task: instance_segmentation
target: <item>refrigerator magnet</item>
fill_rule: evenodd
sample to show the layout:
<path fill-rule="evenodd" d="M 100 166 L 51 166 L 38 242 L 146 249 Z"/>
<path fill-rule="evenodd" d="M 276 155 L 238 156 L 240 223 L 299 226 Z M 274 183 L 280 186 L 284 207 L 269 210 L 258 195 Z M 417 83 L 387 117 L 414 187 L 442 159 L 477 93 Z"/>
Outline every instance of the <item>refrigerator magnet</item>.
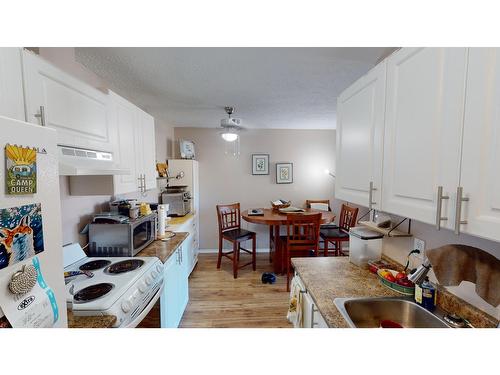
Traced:
<path fill-rule="evenodd" d="M 37 180 L 36 161 L 37 153 L 36 149 L 7 144 L 5 148 L 6 171 L 5 175 L 6 181 L 6 193 L 10 195 L 26 195 L 36 193 L 37 188 L 36 185 Z"/>
<path fill-rule="evenodd" d="M 4 268 L 25 260 L 39 253 L 44 251 L 41 204 L 39 203 L 0 209 L 0 269 Z"/>

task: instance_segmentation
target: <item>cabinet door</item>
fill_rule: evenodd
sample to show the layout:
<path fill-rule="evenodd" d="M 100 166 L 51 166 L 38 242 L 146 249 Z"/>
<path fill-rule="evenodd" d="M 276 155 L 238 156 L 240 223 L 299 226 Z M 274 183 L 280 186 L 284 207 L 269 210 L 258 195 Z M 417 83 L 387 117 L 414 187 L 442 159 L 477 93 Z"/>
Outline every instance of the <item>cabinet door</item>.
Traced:
<path fill-rule="evenodd" d="M 312 328 L 313 326 L 313 311 L 314 303 L 311 296 L 307 293 L 303 293 L 302 296 L 303 300 L 302 307 L 303 308 L 302 315 L 302 324 L 301 328 Z"/>
<path fill-rule="evenodd" d="M 156 171 L 155 146 L 155 131 L 154 118 L 141 110 L 139 116 L 142 135 L 142 152 L 143 156 L 142 163 L 142 172 L 145 176 L 146 189 L 148 190 L 156 188 L 156 179 L 157 175 Z"/>
<path fill-rule="evenodd" d="M 21 56 L 21 50 L 18 48 L 0 48 L 0 116 L 3 116 L 23 121 L 25 121 L 25 116 L 23 90 Z"/>
<path fill-rule="evenodd" d="M 114 176 L 114 186 L 115 194 L 121 194 L 138 191 L 139 187 L 137 167 L 138 161 L 136 139 L 137 113 L 137 108 L 127 101 L 113 93 L 110 93 L 111 105 L 111 115 L 112 119 L 115 123 L 117 143 L 116 153 L 122 168 L 130 169 L 131 173 L 127 175 Z"/>
<path fill-rule="evenodd" d="M 497 171 L 500 164 L 500 48 L 470 48 L 469 53 L 467 91 L 464 130 L 461 177 L 460 183 L 463 188 L 464 196 L 469 198 L 469 202 L 463 202 L 461 220 L 466 220 L 467 224 L 460 225 L 461 231 L 497 241 L 500 241 L 500 175 Z"/>
<path fill-rule="evenodd" d="M 385 100 L 386 63 L 385 60 L 377 66 L 342 93 L 338 99 L 337 110 L 337 151 L 335 189 L 335 197 L 341 199 L 364 206 L 369 206 L 370 182 L 372 182 L 374 187 L 372 200 L 375 208 L 380 205 L 381 191 L 383 143 Z"/>
<path fill-rule="evenodd" d="M 179 273 L 178 254 L 174 253 L 166 263 L 164 270 L 164 288 L 160 300 L 160 310 L 161 328 L 177 328 L 179 321 Z"/>
<path fill-rule="evenodd" d="M 437 192 L 439 186 L 443 186 L 444 195 L 453 195 L 459 180 L 461 139 L 462 135 L 467 51 L 465 48 L 404 48 L 387 58 L 386 118 L 385 125 L 382 200 L 382 210 L 433 224 L 436 222 Z M 442 216 L 449 217 L 441 226 L 452 228 L 453 223 L 451 199 L 443 201 Z"/>
<path fill-rule="evenodd" d="M 181 257 L 179 277 L 179 298 L 178 302 L 179 308 L 179 323 L 181 319 L 187 305 L 189 298 L 188 275 L 189 277 L 190 266 L 188 252 L 188 244 L 185 243 L 177 250 L 182 253 Z"/>
<path fill-rule="evenodd" d="M 47 126 L 58 130 L 58 143 L 66 145 L 112 152 L 113 146 L 112 132 L 108 125 L 108 96 L 100 91 L 82 82 L 57 68 L 30 52 L 23 51 L 23 62 L 24 86 L 26 105 L 26 118 L 29 123 L 42 124 L 41 106 L 44 110 L 43 122 Z"/>

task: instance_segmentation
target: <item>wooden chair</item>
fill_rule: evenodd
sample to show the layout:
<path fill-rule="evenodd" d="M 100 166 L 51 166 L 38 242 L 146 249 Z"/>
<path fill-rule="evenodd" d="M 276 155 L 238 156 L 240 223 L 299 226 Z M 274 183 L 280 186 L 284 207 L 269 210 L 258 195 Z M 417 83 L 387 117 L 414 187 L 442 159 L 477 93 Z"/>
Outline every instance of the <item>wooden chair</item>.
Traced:
<path fill-rule="evenodd" d="M 320 236 L 324 243 L 324 257 L 328 256 L 329 248 L 330 241 L 335 247 L 333 248 L 335 256 L 343 255 L 341 250 L 341 246 L 342 242 L 349 241 L 349 229 L 355 225 L 359 209 L 347 206 L 348 205 L 343 204 L 341 210 L 338 228 L 321 228 L 320 232 Z"/>
<path fill-rule="evenodd" d="M 286 237 L 283 242 L 285 247 L 285 254 L 284 258 L 286 263 L 287 283 L 287 291 L 290 291 L 290 277 L 291 261 L 292 255 L 308 255 L 308 252 L 313 251 L 314 255 L 317 256 L 319 252 L 319 234 L 322 215 L 321 213 L 316 213 L 314 214 L 288 214 L 286 223 L 287 233 Z"/>
<path fill-rule="evenodd" d="M 253 270 L 256 271 L 256 233 L 241 228 L 240 203 L 234 203 L 236 204 L 224 205 L 216 205 L 217 211 L 219 234 L 219 248 L 217 265 L 217 269 L 220 269 L 222 257 L 222 255 L 232 260 L 233 264 L 233 275 L 236 280 L 237 277 L 238 269 L 242 268 L 248 265 L 252 264 Z M 252 261 L 244 264 L 245 265 L 239 266 L 240 250 L 252 255 Z M 227 240 L 233 244 L 233 250 L 228 252 L 223 252 L 223 240 Z M 248 250 L 241 247 L 241 243 L 248 240 L 252 240 L 252 251 Z"/>

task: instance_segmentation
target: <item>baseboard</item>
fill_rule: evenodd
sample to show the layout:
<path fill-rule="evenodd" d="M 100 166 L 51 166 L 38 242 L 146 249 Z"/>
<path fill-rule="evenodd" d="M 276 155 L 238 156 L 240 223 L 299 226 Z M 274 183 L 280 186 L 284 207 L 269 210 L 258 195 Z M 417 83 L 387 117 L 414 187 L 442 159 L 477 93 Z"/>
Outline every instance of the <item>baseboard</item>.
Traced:
<path fill-rule="evenodd" d="M 218 253 L 218 249 L 199 249 L 198 252 L 202 254 L 205 254 Z M 269 248 L 257 248 L 256 251 L 258 253 L 269 253 Z M 224 251 L 229 251 L 232 249 L 226 248 L 225 247 Z"/>

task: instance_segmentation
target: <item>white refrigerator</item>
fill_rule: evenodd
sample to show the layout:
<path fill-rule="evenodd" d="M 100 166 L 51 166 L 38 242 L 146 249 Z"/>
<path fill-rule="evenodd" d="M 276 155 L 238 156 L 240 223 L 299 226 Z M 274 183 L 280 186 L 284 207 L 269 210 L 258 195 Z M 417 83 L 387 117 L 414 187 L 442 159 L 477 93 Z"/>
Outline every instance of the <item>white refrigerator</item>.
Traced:
<path fill-rule="evenodd" d="M 63 268 L 61 218 L 56 131 L 51 129 L 0 116 L 0 285 L 0 307 L 4 306 L 0 313 L 0 317 L 13 317 L 11 326 L 46 327 L 67 327 L 67 317 Z M 14 180 L 19 185 L 24 185 L 18 181 L 27 181 L 19 178 L 31 168 L 36 171 L 36 175 L 30 174 L 30 178 L 35 178 L 36 188 L 23 186 L 15 187 Z M 9 303 L 13 300 L 20 301 L 15 310 L 9 305 L 7 314 L 6 299 Z M 13 150 L 21 150 L 15 146 L 21 146 L 27 153 L 20 155 L 9 153 Z M 18 292 L 30 287 L 30 280 L 35 284 L 29 292 Z M 27 272 L 28 269 L 37 269 L 34 273 Z M 34 308 L 42 299 L 44 304 Z M 19 165 L 12 166 L 14 158 Z M 18 278 L 11 279 L 17 271 Z M 29 148 L 35 152 L 36 156 L 29 152 Z M 16 175 L 17 180 L 12 179 L 12 175 Z M 25 312 L 29 309 L 33 309 L 29 314 Z M 32 314 L 40 314 L 35 319 Z M 11 284 L 16 291 L 12 293 Z M 31 162 L 30 167 L 25 167 Z"/>

